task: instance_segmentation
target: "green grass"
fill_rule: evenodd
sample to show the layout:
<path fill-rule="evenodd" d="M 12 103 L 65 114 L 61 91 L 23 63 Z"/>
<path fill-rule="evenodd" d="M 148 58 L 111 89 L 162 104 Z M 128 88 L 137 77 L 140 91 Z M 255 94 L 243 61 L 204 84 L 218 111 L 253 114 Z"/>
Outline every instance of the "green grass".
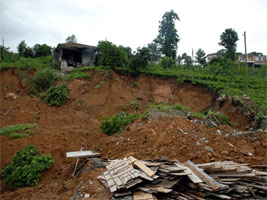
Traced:
<path fill-rule="evenodd" d="M 32 58 L 26 58 L 20 57 L 16 62 L 8 63 L 2 62 L 4 63 L 0 63 L 0 72 L 7 69 L 14 67 L 21 69 L 32 69 L 39 70 L 47 68 L 50 69 L 55 69 L 55 67 L 51 66 L 52 60 L 52 56 L 42 56 L 44 57 Z"/>
<path fill-rule="evenodd" d="M 148 108 L 156 108 L 162 110 L 176 109 L 181 110 L 190 110 L 190 108 L 188 107 L 186 107 L 180 104 L 173 104 L 175 105 L 170 104 L 164 105 L 166 104 L 151 104 L 153 105 L 148 105 Z"/>
<path fill-rule="evenodd" d="M 36 124 L 32 123 L 34 124 L 20 124 L 12 125 L 1 128 L 0 129 L 0 135 L 9 135 L 10 138 L 19 138 L 27 136 L 29 136 L 30 132 L 32 128 L 36 127 Z"/>
<path fill-rule="evenodd" d="M 67 81 L 72 81 L 76 79 L 90 79 L 91 77 L 91 75 L 83 72 L 82 71 L 78 71 L 75 69 L 76 70 L 72 70 L 69 74 L 68 73 L 64 79 Z"/>

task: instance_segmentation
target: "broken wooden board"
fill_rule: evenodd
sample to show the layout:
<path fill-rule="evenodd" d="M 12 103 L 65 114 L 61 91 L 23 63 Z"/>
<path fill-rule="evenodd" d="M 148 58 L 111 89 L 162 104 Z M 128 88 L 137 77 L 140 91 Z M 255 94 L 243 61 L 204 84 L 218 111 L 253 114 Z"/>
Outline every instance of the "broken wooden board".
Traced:
<path fill-rule="evenodd" d="M 74 158 L 89 157 L 99 157 L 100 155 L 100 153 L 96 153 L 91 151 L 74 151 L 72 152 L 67 152 L 66 154 L 67 158 Z"/>
<path fill-rule="evenodd" d="M 194 162 L 188 161 L 187 162 L 183 164 L 186 166 L 192 171 L 202 180 L 206 183 L 215 191 L 219 189 L 223 189 L 228 187 L 230 186 L 224 185 L 219 183 L 210 176 L 207 174 L 193 163 Z"/>
<path fill-rule="evenodd" d="M 149 176 L 152 177 L 154 174 L 155 176 L 156 171 L 151 170 L 151 169 L 144 164 L 146 163 L 140 160 L 137 160 L 137 159 L 131 156 L 128 158 L 128 159 L 136 166 L 144 172 Z"/>

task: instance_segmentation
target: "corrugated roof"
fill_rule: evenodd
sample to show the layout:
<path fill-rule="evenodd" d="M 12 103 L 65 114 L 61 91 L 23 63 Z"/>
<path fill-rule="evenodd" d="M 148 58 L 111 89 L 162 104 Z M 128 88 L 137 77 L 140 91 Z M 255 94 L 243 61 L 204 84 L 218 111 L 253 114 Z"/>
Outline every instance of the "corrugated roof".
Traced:
<path fill-rule="evenodd" d="M 55 49 L 58 50 L 63 48 L 74 49 L 97 49 L 97 47 L 96 46 L 92 46 L 78 43 L 68 42 L 70 43 L 62 43 L 58 44 L 57 48 Z"/>

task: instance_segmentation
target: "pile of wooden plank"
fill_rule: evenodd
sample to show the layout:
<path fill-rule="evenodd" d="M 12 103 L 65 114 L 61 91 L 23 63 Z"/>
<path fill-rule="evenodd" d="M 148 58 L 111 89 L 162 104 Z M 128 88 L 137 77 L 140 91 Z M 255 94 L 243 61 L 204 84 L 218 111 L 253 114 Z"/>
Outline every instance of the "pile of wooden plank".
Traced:
<path fill-rule="evenodd" d="M 258 199 L 266 197 L 267 193 L 267 177 L 266 166 L 257 166 L 262 170 L 257 170 L 253 169 L 246 164 L 238 164 L 231 161 L 206 163 L 197 165 L 190 161 L 181 164 L 178 160 L 170 161 L 166 159 L 144 160 L 137 160 L 134 156 L 120 160 L 112 160 L 106 167 L 105 173 L 97 178 L 108 188 L 113 195 L 115 199 L 151 200 L 160 199 L 172 199 L 191 200 L 195 199 L 199 200 L 206 199 L 236 199 L 249 198 Z"/>

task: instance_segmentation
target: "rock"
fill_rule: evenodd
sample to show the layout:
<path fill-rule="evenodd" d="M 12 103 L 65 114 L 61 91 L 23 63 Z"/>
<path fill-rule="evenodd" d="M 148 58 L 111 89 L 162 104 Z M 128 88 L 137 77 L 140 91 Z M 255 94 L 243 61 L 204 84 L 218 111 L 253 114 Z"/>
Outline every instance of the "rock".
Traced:
<path fill-rule="evenodd" d="M 205 149 L 210 152 L 213 153 L 213 148 L 212 148 L 209 146 L 205 146 Z"/>
<path fill-rule="evenodd" d="M 6 98 L 4 99 L 13 100 L 17 99 L 17 95 L 13 93 L 8 93 L 5 97 Z"/>
<path fill-rule="evenodd" d="M 222 131 L 218 129 L 216 132 L 217 132 L 217 134 L 221 135 L 222 132 L 220 132 Z"/>
<path fill-rule="evenodd" d="M 84 198 L 89 198 L 90 196 L 90 194 L 86 194 L 85 193 Z"/>

